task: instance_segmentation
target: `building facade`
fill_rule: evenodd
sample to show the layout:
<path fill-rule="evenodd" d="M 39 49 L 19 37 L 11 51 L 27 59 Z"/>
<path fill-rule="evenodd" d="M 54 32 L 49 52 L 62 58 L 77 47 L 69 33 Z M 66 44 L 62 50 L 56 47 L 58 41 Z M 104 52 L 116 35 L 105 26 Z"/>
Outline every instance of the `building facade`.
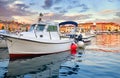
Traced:
<path fill-rule="evenodd" d="M 28 29 L 30 25 L 28 24 L 24 24 L 13 21 L 0 21 L 0 30 L 3 29 L 7 30 L 11 32 L 14 32 L 18 30 L 24 31 L 28 30 L 27 27 Z"/>

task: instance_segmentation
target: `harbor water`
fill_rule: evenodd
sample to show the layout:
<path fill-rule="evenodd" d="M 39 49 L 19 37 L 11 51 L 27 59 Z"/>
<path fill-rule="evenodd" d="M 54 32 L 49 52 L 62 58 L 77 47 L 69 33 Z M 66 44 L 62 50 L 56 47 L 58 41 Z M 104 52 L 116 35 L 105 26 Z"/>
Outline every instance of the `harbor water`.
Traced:
<path fill-rule="evenodd" d="M 114 33 L 116 34 L 105 34 L 97 35 L 94 37 L 93 37 L 91 42 L 87 44 L 86 43 L 85 49 L 78 49 L 76 55 L 71 55 L 71 53 L 70 51 L 54 54 L 49 55 L 37 56 L 27 57 L 14 59 L 10 58 L 8 53 L 8 49 L 0 49 L 0 78 L 119 78 L 120 76 L 120 38 L 120 34 Z"/>

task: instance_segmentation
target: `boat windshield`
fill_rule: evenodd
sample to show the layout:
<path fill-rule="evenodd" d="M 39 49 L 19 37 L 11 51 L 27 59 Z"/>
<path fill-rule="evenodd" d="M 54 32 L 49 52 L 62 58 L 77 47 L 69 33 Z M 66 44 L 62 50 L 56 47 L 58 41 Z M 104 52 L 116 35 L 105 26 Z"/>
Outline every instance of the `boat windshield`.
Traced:
<path fill-rule="evenodd" d="M 43 31 L 45 29 L 45 25 L 43 24 L 38 24 L 36 28 L 37 31 Z"/>
<path fill-rule="evenodd" d="M 43 31 L 45 29 L 45 25 L 43 24 L 35 24 L 31 25 L 31 26 L 29 30 L 29 32 L 34 30 L 36 25 L 37 25 L 36 30 L 39 31 Z"/>
<path fill-rule="evenodd" d="M 29 32 L 34 30 L 36 24 L 34 24 L 30 26 Z"/>

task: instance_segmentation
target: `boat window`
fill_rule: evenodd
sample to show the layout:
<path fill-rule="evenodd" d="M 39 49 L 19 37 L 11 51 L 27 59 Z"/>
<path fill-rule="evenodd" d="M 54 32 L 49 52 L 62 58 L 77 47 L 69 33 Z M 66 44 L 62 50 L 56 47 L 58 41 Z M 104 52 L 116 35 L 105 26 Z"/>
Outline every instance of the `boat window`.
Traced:
<path fill-rule="evenodd" d="M 35 27 L 36 24 L 32 24 L 34 25 L 31 25 L 29 31 L 33 31 Z"/>
<path fill-rule="evenodd" d="M 47 31 L 57 31 L 57 26 L 49 25 Z"/>
<path fill-rule="evenodd" d="M 36 28 L 37 31 L 43 31 L 45 27 L 46 26 L 42 24 L 38 24 L 38 26 Z"/>

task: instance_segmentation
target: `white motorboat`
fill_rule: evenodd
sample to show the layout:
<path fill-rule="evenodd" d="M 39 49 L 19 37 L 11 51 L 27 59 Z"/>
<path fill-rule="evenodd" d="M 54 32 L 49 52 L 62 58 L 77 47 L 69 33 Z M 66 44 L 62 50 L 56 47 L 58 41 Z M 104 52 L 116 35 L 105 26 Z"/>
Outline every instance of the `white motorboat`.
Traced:
<path fill-rule="evenodd" d="M 94 36 L 90 34 L 88 35 L 84 34 L 86 33 L 81 33 L 81 29 L 78 28 L 78 24 L 76 22 L 72 21 L 65 21 L 67 22 L 62 22 L 58 25 L 61 26 L 66 26 L 64 25 L 69 26 L 70 26 L 70 25 L 74 27 L 72 28 L 71 28 L 69 33 L 65 33 L 61 34 L 61 37 L 68 38 L 72 38 L 76 41 L 74 42 L 77 43 L 79 42 L 80 43 L 80 47 L 84 47 L 83 44 L 84 46 L 84 42 L 86 44 L 90 42 L 91 42 L 91 37 L 92 37 Z M 82 46 L 81 45 L 82 42 Z M 78 37 L 79 37 L 79 38 L 78 39 Z"/>
<path fill-rule="evenodd" d="M 81 33 L 83 37 L 82 39 L 84 40 L 82 41 L 86 43 L 91 42 L 91 40 L 92 36 L 90 35 L 86 35 L 85 33 Z"/>
<path fill-rule="evenodd" d="M 46 54 L 55 53 L 68 50 L 70 49 L 70 47 L 72 40 L 68 39 L 69 38 L 65 39 L 61 39 L 59 35 L 58 31 L 56 27 L 57 27 L 56 25 L 46 24 L 43 23 L 39 24 L 35 24 L 31 25 L 30 31 L 28 32 L 23 32 L 17 35 L 13 34 L 15 35 L 8 35 L 10 34 L 4 35 L 7 39 L 6 38 L 9 52 L 9 54 Z M 56 31 L 52 31 L 48 30 L 51 28 L 50 27 L 56 28 Z"/>
<path fill-rule="evenodd" d="M 27 32 L 22 32 L 16 35 L 14 34 L 10 35 L 12 34 L 3 34 L 4 37 L 5 35 L 7 43 L 9 52 L 10 55 L 23 54 L 23 55 L 28 54 L 51 54 L 61 52 L 63 52 L 67 50 L 70 50 L 70 46 L 73 41 L 73 40 L 68 38 L 64 38 L 64 39 L 60 37 L 59 32 L 59 26 L 53 23 L 47 23 L 40 21 L 39 22 L 39 23 L 31 25 L 30 30 Z"/>

